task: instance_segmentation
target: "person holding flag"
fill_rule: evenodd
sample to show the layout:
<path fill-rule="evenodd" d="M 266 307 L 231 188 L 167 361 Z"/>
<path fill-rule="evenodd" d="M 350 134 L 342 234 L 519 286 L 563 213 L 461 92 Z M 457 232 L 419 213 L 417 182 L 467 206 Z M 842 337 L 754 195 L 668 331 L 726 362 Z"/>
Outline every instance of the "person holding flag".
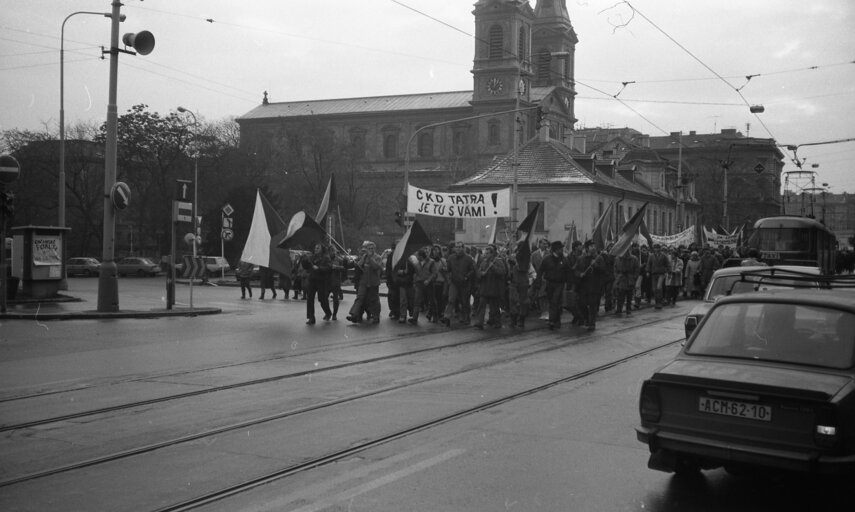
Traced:
<path fill-rule="evenodd" d="M 313 254 L 302 259 L 301 264 L 308 272 L 307 309 L 307 324 L 312 325 L 316 323 L 315 312 L 315 299 L 316 296 L 325 315 L 323 320 L 327 321 L 333 316 L 329 306 L 329 291 L 328 289 L 332 265 L 325 247 L 322 243 L 318 242 L 313 245 Z"/>
<path fill-rule="evenodd" d="M 542 262 L 537 277 L 545 282 L 546 290 L 546 296 L 549 303 L 549 313 L 548 324 L 550 329 L 555 329 L 560 327 L 560 320 L 563 307 L 563 297 L 565 288 L 570 276 L 571 269 L 563 252 L 563 243 L 560 241 L 552 241 L 550 248 L 550 254 L 545 257 Z"/>
<path fill-rule="evenodd" d="M 503 282 L 506 278 L 507 270 L 505 263 L 499 256 L 495 245 L 490 244 L 483 249 L 483 256 L 479 261 L 476 274 L 478 280 L 479 296 L 478 308 L 475 313 L 475 327 L 483 330 L 486 311 L 489 306 L 490 311 L 487 324 L 497 328 L 501 328 L 501 311 L 500 311 Z"/>
<path fill-rule="evenodd" d="M 450 326 L 455 309 L 458 313 L 458 318 L 460 322 L 468 324 L 470 320 L 470 285 L 475 272 L 475 263 L 472 257 L 466 251 L 463 242 L 457 241 L 454 246 L 454 251 L 446 260 L 448 272 L 448 296 L 446 306 L 441 320 L 444 325 Z"/>

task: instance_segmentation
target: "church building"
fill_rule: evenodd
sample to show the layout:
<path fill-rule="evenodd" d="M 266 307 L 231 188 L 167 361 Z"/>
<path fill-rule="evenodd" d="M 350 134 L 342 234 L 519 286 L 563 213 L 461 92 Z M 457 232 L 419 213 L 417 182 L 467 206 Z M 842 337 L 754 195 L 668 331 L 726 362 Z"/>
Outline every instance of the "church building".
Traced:
<path fill-rule="evenodd" d="M 534 6 L 527 0 L 479 0 L 474 3 L 475 42 L 471 90 L 342 99 L 272 102 L 265 96 L 262 104 L 238 118 L 242 148 L 251 153 L 270 151 L 292 130 L 317 122 L 337 140 L 358 148 L 363 163 L 358 178 L 371 185 L 372 197 L 385 198 L 363 234 L 385 244 L 400 236 L 401 229 L 394 224 L 395 215 L 405 208 L 398 199 L 407 182 L 425 189 L 458 192 L 513 187 L 512 217 L 500 220 L 510 232 L 536 202 L 542 207 L 535 235 L 564 240 L 569 225 L 575 224 L 582 239 L 590 235 L 595 220 L 610 203 L 620 204 L 616 225 L 647 202 L 655 203 L 656 209 L 677 218 L 677 189 L 666 185 L 676 181 L 674 167 L 665 162 L 655 176 L 670 175 L 651 186 L 640 172 L 619 168 L 617 160 L 599 159 L 580 152 L 574 136 L 575 114 L 574 59 L 577 41 L 565 0 L 537 0 Z M 462 240 L 475 244 L 485 243 L 481 220 L 418 217 L 430 235 L 438 241 Z M 679 201 L 694 218 L 698 204 L 689 197 Z M 677 225 L 663 223 L 657 234 L 673 234 Z"/>

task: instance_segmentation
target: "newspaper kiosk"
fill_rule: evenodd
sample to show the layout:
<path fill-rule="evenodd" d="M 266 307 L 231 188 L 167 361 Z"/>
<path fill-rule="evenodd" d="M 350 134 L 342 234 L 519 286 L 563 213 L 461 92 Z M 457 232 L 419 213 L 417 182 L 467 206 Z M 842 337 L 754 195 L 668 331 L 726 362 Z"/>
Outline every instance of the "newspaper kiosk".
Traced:
<path fill-rule="evenodd" d="M 65 234 L 70 228 L 51 226 L 21 226 L 12 228 L 13 246 L 12 275 L 20 279 L 22 286 L 21 292 L 25 296 L 35 298 L 44 298 L 56 296 L 65 273 L 63 255 L 63 246 Z"/>

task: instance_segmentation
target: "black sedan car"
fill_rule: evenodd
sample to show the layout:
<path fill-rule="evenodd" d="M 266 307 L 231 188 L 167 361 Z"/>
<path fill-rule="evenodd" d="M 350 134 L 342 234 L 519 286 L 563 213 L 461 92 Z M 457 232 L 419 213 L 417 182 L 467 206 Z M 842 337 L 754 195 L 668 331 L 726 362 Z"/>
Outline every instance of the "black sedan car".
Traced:
<path fill-rule="evenodd" d="M 675 358 L 643 383 L 639 403 L 641 425 L 636 428 L 637 439 L 650 447 L 649 468 L 682 474 L 721 467 L 736 474 L 759 468 L 819 474 L 855 475 L 855 289 L 794 289 L 734 295 L 717 301 Z"/>

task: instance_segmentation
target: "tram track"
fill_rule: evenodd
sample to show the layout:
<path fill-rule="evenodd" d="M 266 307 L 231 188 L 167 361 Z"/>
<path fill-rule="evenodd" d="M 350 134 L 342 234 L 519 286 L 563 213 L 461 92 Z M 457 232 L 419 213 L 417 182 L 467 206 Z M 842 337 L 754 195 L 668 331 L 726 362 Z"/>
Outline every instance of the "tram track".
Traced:
<path fill-rule="evenodd" d="M 534 394 L 547 390 L 556 386 L 592 376 L 662 349 L 670 347 L 683 341 L 683 337 L 632 354 L 589 369 L 581 371 L 532 387 L 496 398 L 425 421 L 373 439 L 296 464 L 235 484 L 177 503 L 157 509 L 153 512 L 181 512 L 195 509 L 251 490 L 255 488 L 317 468 L 346 459 L 365 451 L 403 438 L 441 426 Z"/>
<path fill-rule="evenodd" d="M 407 388 L 465 374 L 508 363 L 517 360 L 567 348 L 568 342 L 537 348 L 502 358 L 488 361 L 481 364 L 465 366 L 456 370 L 379 388 L 286 411 L 238 422 L 207 430 L 165 440 L 159 442 L 35 472 L 0 481 L 1 488 L 58 474 L 116 461 L 147 453 L 270 422 L 313 412 L 353 402 L 374 396 L 397 391 Z M 465 345 L 491 341 L 509 336 L 497 334 L 492 336 L 445 345 L 410 351 L 404 353 L 352 362 L 325 368 L 298 372 L 273 378 L 256 379 L 263 382 L 324 372 L 424 353 L 444 350 Z M 108 412 L 160 402 L 202 394 L 195 393 L 175 395 L 167 399 L 126 404 L 120 408 L 109 408 Z M 609 332 L 609 336 L 632 331 L 644 326 L 660 323 L 669 319 L 663 318 L 658 319 Z M 593 334 L 587 333 L 580 336 L 566 339 L 575 344 L 597 336 Z M 525 332 L 525 338 L 535 338 L 543 336 L 538 330 Z M 221 386 L 221 390 L 233 389 L 235 385 Z M 669 346 L 682 340 L 681 338 L 661 346 Z M 241 385 L 252 385 L 249 380 Z M 64 417 L 54 421 L 65 421 Z M 199 390 L 207 393 L 213 390 Z M 254 385 L 260 382 L 251 381 Z M 99 414 L 93 411 L 90 415 Z M 520 340 L 519 336 L 513 340 Z"/>

